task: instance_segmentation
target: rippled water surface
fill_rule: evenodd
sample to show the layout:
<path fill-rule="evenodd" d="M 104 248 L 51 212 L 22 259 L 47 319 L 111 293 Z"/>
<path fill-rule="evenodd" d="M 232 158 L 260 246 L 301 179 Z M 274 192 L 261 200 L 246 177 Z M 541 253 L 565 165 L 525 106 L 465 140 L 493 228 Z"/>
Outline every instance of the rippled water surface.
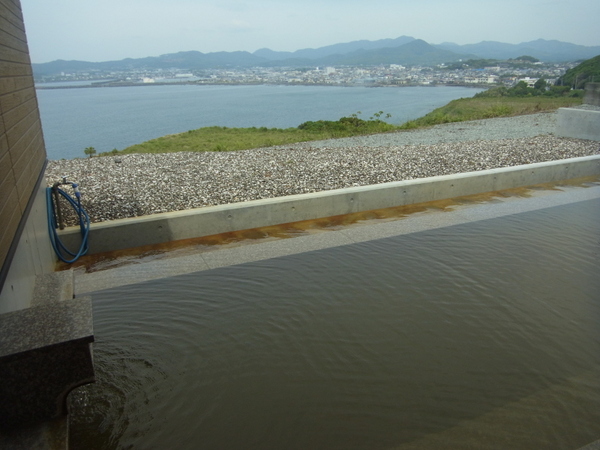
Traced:
<path fill-rule="evenodd" d="M 70 396 L 73 411 L 71 438 L 73 448 L 208 449 L 392 449 L 473 448 L 574 449 L 600 437 L 600 200 L 592 200 L 538 211 L 186 275 L 93 293 L 97 383 L 80 389 Z"/>

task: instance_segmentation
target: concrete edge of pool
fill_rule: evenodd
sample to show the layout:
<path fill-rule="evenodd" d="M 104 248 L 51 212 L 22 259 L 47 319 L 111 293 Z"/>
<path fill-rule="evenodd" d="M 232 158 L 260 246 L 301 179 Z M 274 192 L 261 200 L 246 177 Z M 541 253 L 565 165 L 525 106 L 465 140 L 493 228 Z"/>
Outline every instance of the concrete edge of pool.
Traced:
<path fill-rule="evenodd" d="M 117 266 L 113 268 L 85 273 L 83 269 L 74 271 L 75 293 L 79 295 L 99 290 L 179 275 L 306 252 L 417 232 L 547 208 L 575 202 L 600 198 L 600 184 L 594 183 L 587 187 L 564 186 L 559 189 L 545 190 L 532 190 L 529 197 L 509 197 L 500 199 L 494 197 L 489 201 L 453 208 L 444 212 L 428 212 L 420 214 L 414 214 L 394 220 L 341 228 L 320 233 L 298 236 L 291 239 L 265 240 L 254 240 L 251 245 L 234 246 L 195 252 L 181 256 L 145 260 L 143 259 L 128 261 L 126 265 Z"/>
<path fill-rule="evenodd" d="M 104 222 L 92 224 L 89 236 L 89 254 L 94 254 L 242 230 L 379 209 L 401 206 L 538 184 L 589 176 L 600 175 L 600 155 L 540 163 L 394 182 L 243 202 Z M 61 239 L 68 247 L 75 248 L 79 246 L 80 232 L 78 227 L 72 227 L 60 232 Z"/>

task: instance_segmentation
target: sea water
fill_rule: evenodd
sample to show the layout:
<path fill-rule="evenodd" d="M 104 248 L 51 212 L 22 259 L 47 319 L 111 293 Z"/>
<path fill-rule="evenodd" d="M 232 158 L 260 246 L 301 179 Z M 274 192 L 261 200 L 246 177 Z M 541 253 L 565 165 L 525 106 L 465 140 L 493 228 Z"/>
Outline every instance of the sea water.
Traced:
<path fill-rule="evenodd" d="M 296 127 L 305 121 L 334 120 L 360 112 L 359 118 L 368 119 L 380 111 L 393 116 L 386 121 L 397 124 L 422 116 L 454 99 L 472 96 L 482 89 L 459 87 L 414 87 L 392 88 L 304 86 L 233 86 L 153 85 L 145 86 L 101 88 L 85 87 L 58 89 L 38 89 L 37 94 L 48 159 L 85 157 L 83 150 L 87 147 L 93 147 L 99 152 L 118 150 L 155 138 L 208 126 L 281 128 Z"/>

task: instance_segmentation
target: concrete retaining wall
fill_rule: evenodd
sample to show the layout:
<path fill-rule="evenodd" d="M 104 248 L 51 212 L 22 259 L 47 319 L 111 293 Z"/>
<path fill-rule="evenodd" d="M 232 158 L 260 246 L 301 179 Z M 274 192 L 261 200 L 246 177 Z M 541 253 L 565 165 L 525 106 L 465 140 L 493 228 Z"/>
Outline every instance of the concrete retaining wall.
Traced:
<path fill-rule="evenodd" d="M 600 111 L 575 108 L 562 108 L 558 109 L 556 132 L 558 136 L 582 139 L 595 140 L 600 141 Z"/>
<path fill-rule="evenodd" d="M 600 106 L 600 83 L 587 83 L 585 89 L 585 93 L 583 103 L 596 106 Z"/>
<path fill-rule="evenodd" d="M 581 108 L 573 107 L 575 108 L 560 108 L 557 115 L 556 136 L 582 139 L 595 140 L 600 141 L 600 110 Z M 587 83 L 585 88 L 584 105 L 600 106 L 600 83 Z"/>
<path fill-rule="evenodd" d="M 363 211 L 426 202 L 430 201 L 588 176 L 600 175 L 600 155 L 558 161 L 413 180 L 350 188 L 202 208 L 92 224 L 89 238 L 90 254 L 211 235 L 227 232 L 346 214 Z M 61 239 L 74 249 L 79 245 L 79 229 L 74 227 L 61 231 Z"/>

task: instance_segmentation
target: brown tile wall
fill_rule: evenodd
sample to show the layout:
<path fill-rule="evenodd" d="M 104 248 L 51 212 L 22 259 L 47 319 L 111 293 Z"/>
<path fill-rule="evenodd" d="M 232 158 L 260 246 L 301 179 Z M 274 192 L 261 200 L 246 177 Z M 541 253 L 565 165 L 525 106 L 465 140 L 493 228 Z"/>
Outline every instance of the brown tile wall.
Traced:
<path fill-rule="evenodd" d="M 19 225 L 26 212 L 27 205 L 34 193 L 36 183 L 44 166 L 46 156 L 26 37 L 21 9 L 20 0 L 0 0 L 0 265 L 4 270 L 10 246 L 17 237 Z"/>

